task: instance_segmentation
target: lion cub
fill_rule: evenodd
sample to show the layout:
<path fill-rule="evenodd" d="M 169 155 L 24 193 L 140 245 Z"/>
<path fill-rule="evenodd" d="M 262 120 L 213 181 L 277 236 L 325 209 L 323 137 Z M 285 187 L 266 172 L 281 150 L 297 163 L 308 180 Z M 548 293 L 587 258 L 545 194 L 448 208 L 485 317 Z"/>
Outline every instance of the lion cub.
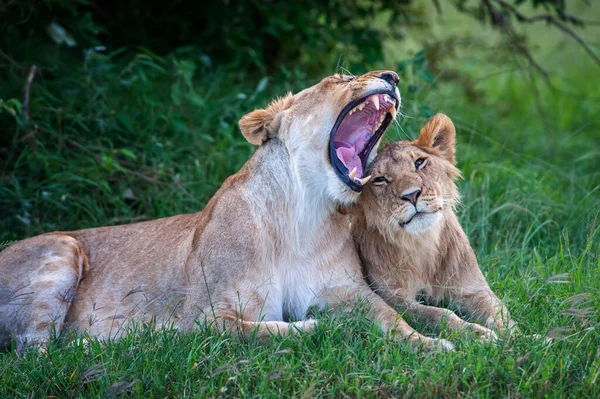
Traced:
<path fill-rule="evenodd" d="M 506 308 L 489 287 L 479 267 L 474 253 L 455 213 L 455 206 L 460 198 L 454 181 L 461 175 L 455 164 L 455 127 L 447 115 L 437 114 L 426 123 L 416 141 L 400 141 L 386 146 L 380 153 L 371 167 L 371 178 L 353 211 L 352 234 L 363 263 L 366 278 L 376 292 L 387 302 L 433 325 L 439 325 L 442 318 L 451 329 L 470 329 L 483 339 L 492 340 L 498 338 L 492 328 L 500 333 L 514 326 Z M 487 327 L 464 321 L 450 310 L 423 304 L 417 298 L 424 298 L 431 304 L 452 303 L 462 312 L 483 323 Z"/>

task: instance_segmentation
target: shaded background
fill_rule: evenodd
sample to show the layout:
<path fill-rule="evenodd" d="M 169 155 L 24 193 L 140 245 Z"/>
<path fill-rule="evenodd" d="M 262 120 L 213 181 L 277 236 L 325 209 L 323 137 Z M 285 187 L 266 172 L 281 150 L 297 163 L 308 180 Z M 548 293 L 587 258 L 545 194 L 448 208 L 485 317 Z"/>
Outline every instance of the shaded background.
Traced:
<path fill-rule="evenodd" d="M 297 91 L 336 71 L 359 74 L 374 68 L 396 70 L 401 74 L 405 116 L 389 135 L 390 139 L 413 137 L 426 117 L 441 110 L 471 129 L 459 131 L 459 144 L 477 145 L 483 159 L 493 160 L 489 140 L 510 143 L 498 156 L 520 163 L 524 153 L 579 175 L 577 181 L 590 191 L 598 184 L 596 153 L 584 156 L 588 163 L 558 164 L 563 157 L 553 153 L 555 148 L 588 151 L 598 147 L 597 135 L 585 133 L 597 129 L 598 90 L 594 86 L 598 71 L 594 61 L 574 39 L 558 28 L 567 27 L 596 50 L 598 6 L 584 2 L 542 1 L 457 1 L 444 3 L 424 1 L 216 1 L 209 5 L 192 1 L 166 2 L 65 0 L 0 2 L 0 157 L 0 240 L 12 240 L 47 231 L 125 222 L 201 209 L 225 177 L 235 172 L 253 151 L 235 128 L 240 116 L 288 90 Z M 526 23 L 519 16 L 550 16 L 561 26 L 547 25 L 544 20 Z M 467 176 L 471 173 L 467 158 L 460 153 Z M 578 130 L 572 143 L 565 128 Z M 488 131 L 510 119 L 508 128 Z M 564 160 L 584 155 L 564 152 Z"/>

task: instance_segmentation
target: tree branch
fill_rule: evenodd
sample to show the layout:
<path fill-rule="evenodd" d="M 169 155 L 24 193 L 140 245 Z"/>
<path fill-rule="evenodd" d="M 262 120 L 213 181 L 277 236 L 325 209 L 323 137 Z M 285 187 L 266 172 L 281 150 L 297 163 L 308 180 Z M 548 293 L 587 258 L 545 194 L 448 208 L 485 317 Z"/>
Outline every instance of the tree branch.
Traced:
<path fill-rule="evenodd" d="M 553 25 L 578 42 L 579 44 L 596 63 L 600 66 L 600 58 L 587 44 L 579 35 L 551 14 L 545 14 L 529 17 L 524 15 L 512 5 L 503 0 L 491 0 L 513 15 L 519 22 L 526 23 L 534 23 L 540 21 L 544 21 L 551 25 Z M 583 21 L 569 15 L 569 18 L 572 22 L 580 25 L 584 25 Z M 482 0 L 488 9 L 491 7 L 490 0 Z"/>
<path fill-rule="evenodd" d="M 29 116 L 30 94 L 30 90 L 33 80 L 38 69 L 37 65 L 31 65 L 28 76 L 24 90 L 24 98 L 22 108 L 22 113 L 24 121 L 27 124 L 29 121 Z"/>
<path fill-rule="evenodd" d="M 10 65 L 16 68 L 21 68 L 21 66 L 13 59 L 1 49 L 0 50 L 0 58 L 2 58 L 9 62 Z"/>
<path fill-rule="evenodd" d="M 539 65 L 531 54 L 527 46 L 522 43 L 513 27 L 509 22 L 506 15 L 496 9 L 490 2 L 496 0 L 482 0 L 483 5 L 486 7 L 492 19 L 492 23 L 496 26 L 505 31 L 511 43 L 516 49 L 520 55 L 524 57 L 528 61 L 529 65 L 535 69 L 542 77 L 544 81 L 549 88 L 553 87 L 547 71 L 540 65 Z"/>

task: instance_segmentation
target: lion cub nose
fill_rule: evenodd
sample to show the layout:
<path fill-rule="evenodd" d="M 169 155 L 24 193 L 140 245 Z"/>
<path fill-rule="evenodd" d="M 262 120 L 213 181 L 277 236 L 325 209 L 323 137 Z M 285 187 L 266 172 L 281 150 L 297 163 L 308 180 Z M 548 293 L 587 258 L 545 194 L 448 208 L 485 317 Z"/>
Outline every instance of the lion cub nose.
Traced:
<path fill-rule="evenodd" d="M 408 201 L 414 205 L 415 207 L 417 203 L 417 201 L 421 193 L 421 189 L 416 189 L 416 190 L 405 193 L 401 195 L 401 199 Z"/>

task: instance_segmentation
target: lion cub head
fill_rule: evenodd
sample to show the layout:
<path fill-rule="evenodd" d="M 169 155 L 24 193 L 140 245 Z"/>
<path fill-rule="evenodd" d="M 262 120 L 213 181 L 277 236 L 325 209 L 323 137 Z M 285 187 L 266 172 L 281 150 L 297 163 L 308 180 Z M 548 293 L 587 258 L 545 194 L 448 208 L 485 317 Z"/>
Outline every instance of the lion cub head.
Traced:
<path fill-rule="evenodd" d="M 242 118 L 239 123 L 241 131 L 250 143 L 263 147 L 270 142 L 279 141 L 285 145 L 297 180 L 307 188 L 316 189 L 335 201 L 347 204 L 355 202 L 370 177 L 365 175 L 366 166 L 374 159 L 380 139 L 395 117 L 400 104 L 400 97 L 397 87 L 398 75 L 390 71 L 373 71 L 360 76 L 338 75 L 329 76 L 317 84 L 298 93 L 275 100 L 266 108 L 253 111 Z"/>
<path fill-rule="evenodd" d="M 455 129 L 451 119 L 441 113 L 430 118 L 421 131 L 418 139 L 414 141 L 400 141 L 385 146 L 376 159 L 370 169 L 371 179 L 359 200 L 359 205 L 364 214 L 368 226 L 377 227 L 383 234 L 395 236 L 400 232 L 417 235 L 438 226 L 443 219 L 445 212 L 452 212 L 459 197 L 455 181 L 461 174 L 455 166 Z"/>

